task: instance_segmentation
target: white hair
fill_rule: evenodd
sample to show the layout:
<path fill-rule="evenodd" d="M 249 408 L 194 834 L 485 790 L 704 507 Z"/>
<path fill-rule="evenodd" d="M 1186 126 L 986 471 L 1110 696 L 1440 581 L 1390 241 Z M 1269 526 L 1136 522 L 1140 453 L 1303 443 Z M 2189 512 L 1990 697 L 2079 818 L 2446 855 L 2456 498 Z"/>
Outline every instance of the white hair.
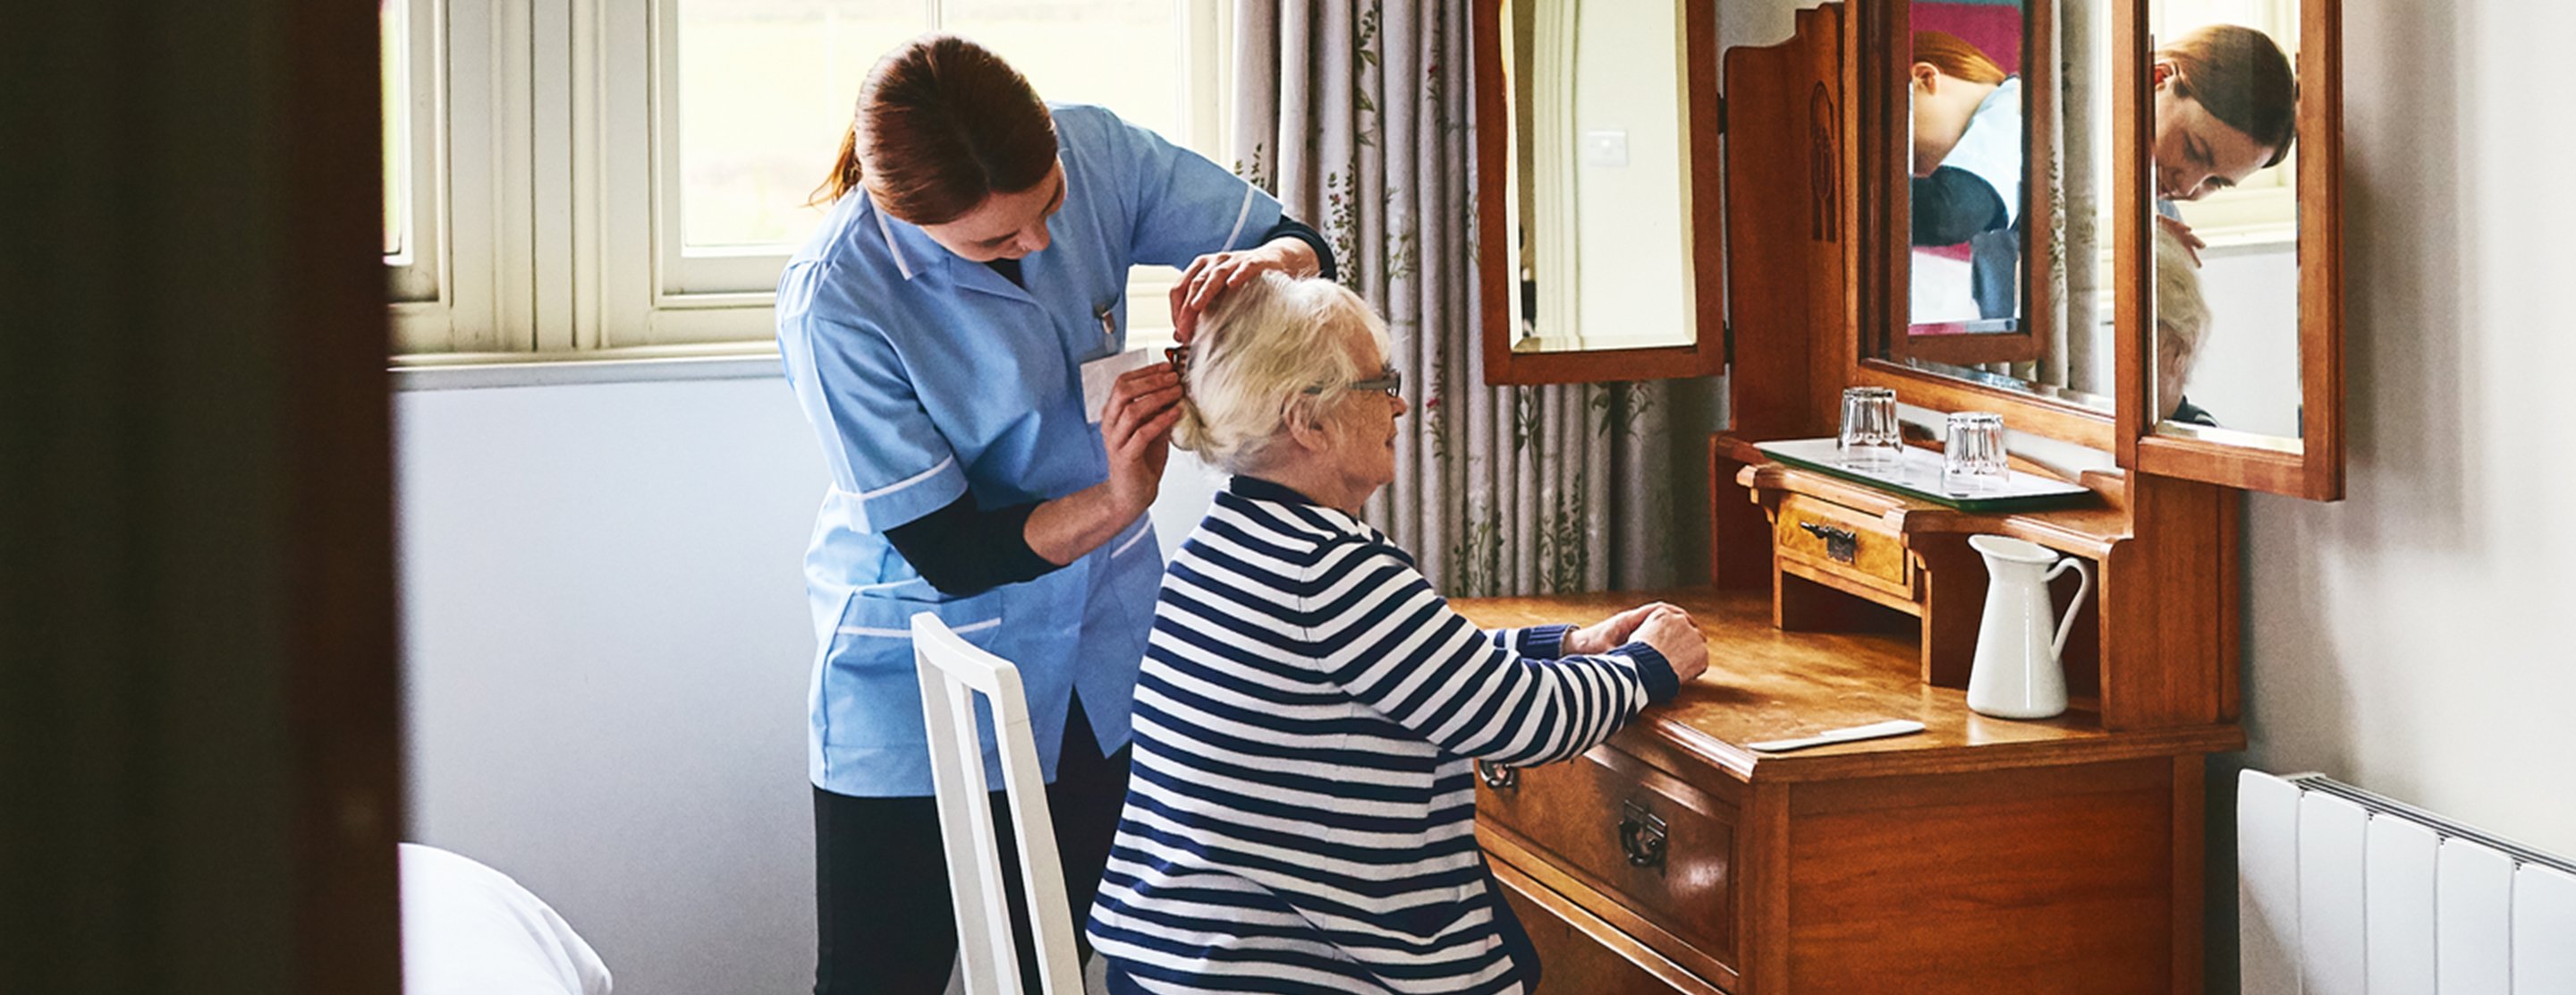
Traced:
<path fill-rule="evenodd" d="M 2175 234 L 2160 224 L 2156 226 L 2154 303 L 2159 344 L 2171 338 L 2185 356 L 2195 354 L 2205 338 L 2210 322 L 2210 314 L 2203 294 L 2197 262 Z"/>
<path fill-rule="evenodd" d="M 2186 384 L 2211 325 L 2211 317 L 2202 288 L 2198 265 L 2176 234 L 2159 224 L 2155 226 L 2155 354 L 2150 357 L 2156 407 L 2153 418 L 2168 418 L 2183 398 Z"/>
<path fill-rule="evenodd" d="M 1346 323 L 1359 323 L 1384 349 L 1388 338 L 1384 323 L 1360 297 L 1330 280 L 1268 273 L 1226 292 L 1200 318 L 1190 350 L 1182 415 L 1173 433 L 1176 445 L 1229 472 L 1258 471 L 1267 465 L 1274 446 L 1286 435 L 1291 418 L 1311 423 L 1345 394 L 1350 383 L 1378 374 L 1358 369 L 1340 330 Z"/>

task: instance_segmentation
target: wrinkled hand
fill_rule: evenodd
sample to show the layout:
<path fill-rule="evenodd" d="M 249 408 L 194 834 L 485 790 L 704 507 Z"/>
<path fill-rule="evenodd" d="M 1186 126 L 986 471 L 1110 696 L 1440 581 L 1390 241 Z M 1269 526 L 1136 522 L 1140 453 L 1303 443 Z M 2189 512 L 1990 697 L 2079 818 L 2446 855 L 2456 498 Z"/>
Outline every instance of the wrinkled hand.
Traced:
<path fill-rule="evenodd" d="M 1593 625 L 1567 632 L 1563 640 L 1562 651 L 1570 656 L 1606 653 L 1630 642 L 1639 626 L 1659 610 L 1682 611 L 1676 607 L 1664 602 L 1654 602 L 1618 613 Z"/>
<path fill-rule="evenodd" d="M 1128 371 L 1116 380 L 1102 413 L 1101 430 L 1109 465 L 1108 484 L 1122 506 L 1142 515 L 1155 500 L 1170 450 L 1170 434 L 1180 415 L 1181 382 L 1169 363 L 1159 363 Z"/>
<path fill-rule="evenodd" d="M 1249 250 L 1216 253 L 1199 257 L 1190 264 L 1170 293 L 1175 339 L 1185 345 L 1193 341 L 1196 319 L 1226 291 L 1270 271 L 1296 275 L 1304 271 L 1297 254 L 1304 250 L 1304 243 L 1283 239 Z"/>
<path fill-rule="evenodd" d="M 2158 214 L 2156 219 L 2164 229 L 2175 236 L 2187 253 L 2196 267 L 2202 265 L 2200 250 L 2207 247 L 2207 243 L 2193 232 L 2189 225 L 2177 219 Z"/>
<path fill-rule="evenodd" d="M 1633 634 L 1633 640 L 1644 642 L 1663 656 L 1681 683 L 1686 685 L 1705 672 L 1709 663 L 1705 639 L 1687 614 L 1677 608 L 1652 614 Z"/>

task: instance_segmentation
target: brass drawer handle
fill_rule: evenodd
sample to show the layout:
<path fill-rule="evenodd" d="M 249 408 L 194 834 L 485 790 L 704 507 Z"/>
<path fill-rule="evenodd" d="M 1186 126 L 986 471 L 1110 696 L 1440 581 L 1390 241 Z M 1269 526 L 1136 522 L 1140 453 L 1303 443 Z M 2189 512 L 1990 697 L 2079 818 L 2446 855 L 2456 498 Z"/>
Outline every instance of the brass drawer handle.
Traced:
<path fill-rule="evenodd" d="M 1621 848 L 1629 864 L 1636 867 L 1660 867 L 1664 865 L 1668 842 L 1667 823 L 1634 801 L 1624 801 L 1618 830 Z"/>
<path fill-rule="evenodd" d="M 1856 560 L 1857 534 L 1852 530 L 1811 522 L 1801 521 L 1798 527 L 1824 542 L 1828 557 L 1843 564 L 1854 564 Z"/>
<path fill-rule="evenodd" d="M 1496 764 L 1489 761 L 1479 760 L 1474 763 L 1479 777 L 1488 788 L 1497 791 L 1506 791 L 1516 788 L 1518 783 L 1518 768 Z"/>

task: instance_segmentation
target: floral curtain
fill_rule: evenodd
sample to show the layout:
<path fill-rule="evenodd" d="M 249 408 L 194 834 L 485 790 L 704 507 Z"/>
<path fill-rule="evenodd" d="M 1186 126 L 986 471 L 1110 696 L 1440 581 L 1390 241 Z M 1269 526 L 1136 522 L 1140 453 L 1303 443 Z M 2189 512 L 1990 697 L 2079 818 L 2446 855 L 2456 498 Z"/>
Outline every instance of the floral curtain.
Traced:
<path fill-rule="evenodd" d="M 1469 61 L 1471 0 L 1237 0 L 1236 171 L 1275 192 L 1291 214 L 1321 230 L 1334 245 L 1342 280 L 1385 315 L 1413 409 L 1398 440 L 1398 479 L 1365 509 L 1370 520 L 1416 556 L 1435 588 L 1454 597 L 1662 587 L 1676 582 L 1679 551 L 1673 548 L 1668 386 L 1662 383 L 1504 387 L 1485 386 L 1476 280 L 1474 129 Z"/>

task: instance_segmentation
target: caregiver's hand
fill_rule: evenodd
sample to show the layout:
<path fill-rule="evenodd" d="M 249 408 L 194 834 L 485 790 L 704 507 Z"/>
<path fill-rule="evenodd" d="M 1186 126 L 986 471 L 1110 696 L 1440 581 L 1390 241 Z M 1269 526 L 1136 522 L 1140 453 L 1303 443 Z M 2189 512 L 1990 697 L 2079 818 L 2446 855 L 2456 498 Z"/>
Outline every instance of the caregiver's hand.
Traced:
<path fill-rule="evenodd" d="M 1635 640 L 1644 642 L 1663 656 L 1681 683 L 1688 684 L 1707 670 L 1708 657 L 1705 639 L 1687 614 L 1676 608 L 1652 614 L 1634 633 Z"/>
<path fill-rule="evenodd" d="M 1107 484 L 1122 509 L 1141 515 L 1154 502 L 1170 451 L 1170 434 L 1180 415 L 1181 388 L 1178 376 L 1169 363 L 1159 363 L 1129 371 L 1116 379 L 1102 413 L 1101 430 L 1109 466 Z"/>
<path fill-rule="evenodd" d="M 2206 241 L 2195 234 L 2189 225 L 2177 219 L 2157 214 L 2157 221 L 2168 232 L 2174 235 L 2196 267 L 2202 264 L 2200 250 L 2207 247 Z"/>
<path fill-rule="evenodd" d="M 1196 319 L 1226 291 L 1266 272 L 1279 272 L 1294 276 L 1312 275 L 1320 271 L 1320 261 L 1316 259 L 1314 249 L 1301 239 L 1283 236 L 1255 249 L 1208 254 L 1193 261 L 1169 294 L 1176 341 L 1185 345 L 1193 341 Z"/>
<path fill-rule="evenodd" d="M 1567 656 L 1596 655 L 1613 650 L 1630 642 L 1639 626 L 1658 610 L 1682 611 L 1676 607 L 1664 602 L 1654 602 L 1621 612 L 1597 623 L 1567 632 L 1562 643 L 1562 652 Z"/>

